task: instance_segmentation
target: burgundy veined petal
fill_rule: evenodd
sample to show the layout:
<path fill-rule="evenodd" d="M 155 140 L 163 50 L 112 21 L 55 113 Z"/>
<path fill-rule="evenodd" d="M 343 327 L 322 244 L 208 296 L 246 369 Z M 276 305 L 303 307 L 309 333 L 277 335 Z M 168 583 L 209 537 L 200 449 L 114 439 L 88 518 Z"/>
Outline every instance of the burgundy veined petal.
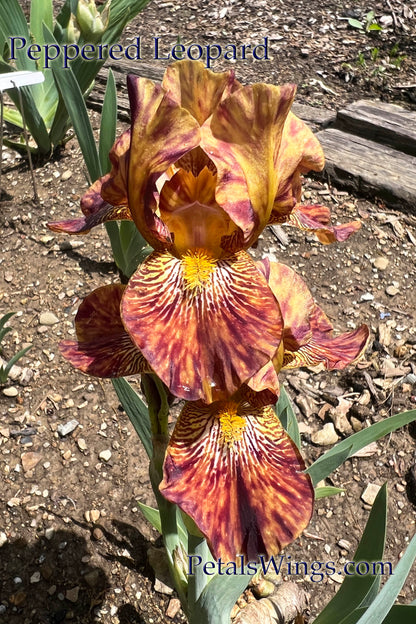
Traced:
<path fill-rule="evenodd" d="M 343 241 L 349 238 L 352 234 L 360 229 L 361 225 L 361 221 L 355 221 L 335 226 L 330 226 L 330 213 L 328 208 L 320 205 L 299 205 L 294 208 L 287 220 L 288 224 L 293 225 L 303 230 L 313 231 L 322 244 L 329 244 L 338 241 Z"/>
<path fill-rule="evenodd" d="M 172 165 L 188 152 L 199 145 L 200 137 L 199 125 L 189 112 L 178 105 L 160 85 L 156 85 L 149 80 L 128 75 L 128 86 L 132 120 L 130 154 L 128 176 L 128 197 L 130 210 L 137 227 L 146 240 L 156 249 L 164 249 L 172 243 L 170 233 L 155 213 L 157 192 L 156 181 Z"/>
<path fill-rule="evenodd" d="M 275 368 L 279 371 L 281 367 L 290 368 L 322 364 L 328 369 L 341 369 L 355 362 L 363 353 L 367 344 L 369 333 L 368 327 L 364 324 L 356 330 L 333 337 L 333 326 L 323 311 L 315 302 L 310 291 L 301 277 L 291 268 L 282 264 L 271 262 L 269 266 L 268 284 L 279 302 L 284 324 L 283 337 L 284 356 L 281 365 L 277 366 L 274 358 Z"/>
<path fill-rule="evenodd" d="M 284 85 L 280 87 L 262 84 L 256 84 L 238 89 L 220 103 L 213 114 L 201 128 L 202 136 L 201 146 L 215 164 L 218 174 L 216 201 L 244 233 L 244 248 L 251 246 L 268 222 L 278 187 L 277 169 L 280 156 L 280 145 L 284 124 L 294 97 L 295 85 Z"/>
<path fill-rule="evenodd" d="M 59 347 L 62 354 L 72 365 L 85 373 L 99 377 L 116 377 L 125 376 L 152 371 L 142 354 L 132 342 L 121 321 L 120 314 L 120 301 L 126 286 L 118 284 L 113 284 L 97 288 L 84 299 L 79 308 L 75 320 L 75 325 L 77 337 L 77 341 L 67 340 L 60 343 Z"/>
<path fill-rule="evenodd" d="M 153 252 L 131 278 L 124 295 L 122 305 L 122 318 L 128 332 L 154 370 L 175 396 L 189 400 L 202 399 L 208 403 L 231 395 L 273 356 L 280 342 L 282 328 L 279 308 L 265 280 L 250 257 L 244 252 L 213 262 L 201 287 L 189 284 L 184 260 L 180 260 L 167 253 Z"/>
<path fill-rule="evenodd" d="M 178 420 L 167 450 L 164 466 L 164 477 L 159 489 L 167 499 L 175 503 L 193 519 L 199 529 L 206 537 L 215 558 L 231 561 L 241 554 L 253 561 L 260 553 L 269 557 L 276 554 L 299 535 L 309 523 L 313 506 L 313 489 L 309 476 L 303 472 L 305 465 L 295 445 L 284 431 L 277 417 L 270 407 L 254 408 L 246 405 L 221 402 L 207 406 L 198 402 L 186 404 Z"/>
<path fill-rule="evenodd" d="M 53 231 L 58 232 L 63 232 L 71 234 L 86 234 L 94 227 L 106 222 L 116 220 L 132 220 L 128 207 L 124 206 L 112 206 L 103 201 L 101 206 L 98 210 L 83 217 L 72 219 L 52 222 L 48 223 L 48 228 Z"/>
<path fill-rule="evenodd" d="M 189 111 L 201 126 L 213 112 L 223 98 L 228 96 L 232 91 L 241 86 L 235 78 L 233 70 L 221 73 L 215 73 L 205 67 L 203 63 L 198 61 L 183 60 L 172 64 L 167 68 L 162 81 L 162 86 L 179 105 Z"/>

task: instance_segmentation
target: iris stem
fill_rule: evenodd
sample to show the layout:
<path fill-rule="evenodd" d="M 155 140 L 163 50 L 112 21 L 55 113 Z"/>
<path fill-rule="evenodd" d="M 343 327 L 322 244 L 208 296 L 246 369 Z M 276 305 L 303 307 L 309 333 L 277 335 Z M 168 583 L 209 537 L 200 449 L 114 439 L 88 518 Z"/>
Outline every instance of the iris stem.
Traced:
<path fill-rule="evenodd" d="M 189 612 L 187 598 L 187 584 L 185 570 L 185 563 L 180 563 L 185 560 L 187 544 L 182 544 L 178 533 L 177 514 L 177 507 L 164 498 L 160 492 L 159 487 L 163 477 L 163 464 L 169 439 L 168 423 L 169 405 L 164 385 L 155 375 L 144 374 L 142 378 L 142 386 L 146 396 L 151 424 L 153 453 L 149 469 L 150 478 L 160 515 L 162 534 L 168 558 L 170 572 L 184 611 L 187 616 Z"/>

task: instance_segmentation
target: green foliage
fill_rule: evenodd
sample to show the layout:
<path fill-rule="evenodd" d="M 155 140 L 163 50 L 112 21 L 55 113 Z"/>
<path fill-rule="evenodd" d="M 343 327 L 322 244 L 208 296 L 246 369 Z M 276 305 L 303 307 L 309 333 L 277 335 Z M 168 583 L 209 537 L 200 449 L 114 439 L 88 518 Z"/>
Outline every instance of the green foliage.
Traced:
<path fill-rule="evenodd" d="M 370 10 L 365 16 L 364 20 L 361 21 L 353 18 L 348 19 L 348 23 L 350 26 L 368 34 L 373 32 L 382 31 L 382 27 L 376 22 L 375 18 L 375 14 L 373 10 Z"/>
<path fill-rule="evenodd" d="M 47 155 L 63 142 L 73 116 L 68 108 L 68 103 L 62 92 L 62 82 L 66 80 L 74 88 L 73 84 L 85 100 L 99 70 L 105 62 L 106 47 L 101 55 L 96 47 L 100 44 L 110 46 L 118 42 L 125 26 L 145 7 L 149 0 L 112 0 L 111 4 L 97 9 L 93 0 L 67 0 L 53 21 L 53 0 L 32 0 L 29 25 L 17 0 L 10 0 L 0 3 L 0 73 L 19 70 L 42 71 L 45 78 L 43 83 L 20 89 L 23 103 L 21 108 L 17 91 L 12 88 L 9 92 L 16 109 L 5 108 L 4 119 L 23 129 L 23 114 L 28 128 L 37 146 L 38 154 Z M 84 59 L 81 54 L 76 57 L 76 44 L 79 48 L 91 42 L 97 45 Z M 63 72 L 57 80 L 58 64 L 70 77 L 64 78 Z M 63 51 L 68 51 L 66 60 Z M 29 55 L 28 48 L 31 44 L 32 48 Z M 19 148 L 19 143 L 12 146 Z"/>
<path fill-rule="evenodd" d="M 31 349 L 32 345 L 30 345 L 21 350 L 10 359 L 5 366 L 0 365 L 0 384 L 4 385 L 7 381 L 11 368 Z M 6 324 L 9 320 L 15 313 L 11 312 L 5 314 L 0 320 L 0 354 L 3 350 L 1 344 L 4 338 L 7 334 L 12 329 L 10 326 L 6 326 Z"/>

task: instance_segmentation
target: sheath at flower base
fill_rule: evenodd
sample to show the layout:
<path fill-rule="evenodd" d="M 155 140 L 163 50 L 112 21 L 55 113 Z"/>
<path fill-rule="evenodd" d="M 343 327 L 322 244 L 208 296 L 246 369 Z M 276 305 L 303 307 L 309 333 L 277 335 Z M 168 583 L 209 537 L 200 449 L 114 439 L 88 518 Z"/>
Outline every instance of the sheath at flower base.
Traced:
<path fill-rule="evenodd" d="M 129 77 L 129 92 L 132 115 L 132 132 L 123 134 L 112 150 L 112 172 L 102 180 L 101 192 L 98 196 L 99 183 L 89 191 L 83 203 L 84 219 L 80 220 L 79 232 L 84 232 L 101 220 L 131 217 L 142 234 L 155 250 L 131 278 L 123 298 L 122 317 L 132 339 L 159 376 L 176 396 L 189 400 L 202 399 L 206 402 L 226 398 L 270 360 L 280 343 L 282 327 L 278 307 L 263 277 L 256 271 L 252 260 L 245 252 L 255 241 L 271 217 L 276 198 L 291 188 L 291 178 L 297 182 L 296 172 L 322 168 L 323 156 L 319 143 L 305 125 L 289 112 L 295 90 L 293 85 L 278 87 L 262 84 L 242 87 L 230 72 L 215 74 L 196 62 L 184 61 L 168 67 L 161 87 L 145 79 Z M 55 230 L 65 230 L 65 221 L 50 225 Z M 73 233 L 77 227 L 72 220 L 68 227 Z"/>
<path fill-rule="evenodd" d="M 280 263 L 257 263 L 265 273 L 271 288 L 278 300 L 284 320 L 283 349 L 279 349 L 273 361 L 249 382 L 250 388 L 243 387 L 228 402 L 218 402 L 206 405 L 201 402 L 187 403 L 177 422 L 167 450 L 164 466 L 164 478 L 160 486 L 161 493 L 188 514 L 207 539 L 214 556 L 231 561 L 240 553 L 251 560 L 260 554 L 275 555 L 302 532 L 309 522 L 312 511 L 313 491 L 309 477 L 304 472 L 304 464 L 294 444 L 283 430 L 275 413 L 267 403 L 276 400 L 278 395 L 277 374 L 281 369 L 321 364 L 328 369 L 341 369 L 354 362 L 362 355 L 368 340 L 368 328 L 364 325 L 356 330 L 333 337 L 331 324 L 324 313 L 315 303 L 303 280 L 290 268 Z"/>

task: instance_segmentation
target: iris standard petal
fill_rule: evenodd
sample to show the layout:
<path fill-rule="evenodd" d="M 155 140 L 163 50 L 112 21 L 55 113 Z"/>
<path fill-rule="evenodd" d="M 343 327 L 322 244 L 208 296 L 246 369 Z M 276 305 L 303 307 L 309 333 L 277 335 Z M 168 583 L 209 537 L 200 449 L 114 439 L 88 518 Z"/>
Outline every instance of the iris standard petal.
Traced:
<path fill-rule="evenodd" d="M 215 73 L 205 67 L 203 63 L 198 61 L 182 60 L 167 67 L 162 83 L 163 88 L 168 91 L 171 98 L 176 101 L 178 105 L 190 112 L 201 126 L 214 111 L 220 102 L 234 90 L 242 86 L 235 78 L 233 70 L 221 73 Z"/>
<path fill-rule="evenodd" d="M 167 450 L 164 466 L 164 477 L 159 489 L 167 499 L 175 503 L 193 519 L 199 529 L 206 537 L 215 558 L 221 557 L 224 561 L 235 560 L 237 555 L 244 555 L 251 561 L 261 554 L 271 557 L 300 535 L 309 523 L 313 506 L 313 489 L 309 476 L 303 472 L 305 465 L 295 445 L 283 429 L 278 418 L 270 407 L 254 408 L 243 403 L 219 402 L 208 406 L 197 402 L 186 404 L 178 420 Z"/>
<path fill-rule="evenodd" d="M 198 146 L 200 138 L 199 125 L 189 112 L 178 105 L 160 85 L 156 85 L 149 80 L 129 75 L 128 80 L 128 87 L 131 109 L 132 122 L 128 180 L 128 202 L 133 219 L 144 238 L 156 249 L 164 249 L 173 243 L 169 231 L 155 212 L 157 208 L 157 192 L 156 181 L 173 164 L 189 151 Z"/>
<path fill-rule="evenodd" d="M 202 134 L 201 146 L 215 165 L 218 173 L 216 199 L 218 203 L 243 232 L 245 249 L 251 246 L 268 222 L 278 187 L 277 171 L 283 127 L 295 94 L 295 85 L 276 86 L 263 84 L 256 84 L 240 88 L 220 103 L 213 114 L 201 128 Z"/>
<path fill-rule="evenodd" d="M 116 377 L 125 376 L 152 371 L 142 354 L 132 342 L 122 323 L 120 315 L 120 304 L 125 285 L 115 284 L 101 287 L 95 290 L 84 299 L 79 308 L 75 318 L 75 325 L 77 337 L 76 341 L 66 340 L 60 343 L 59 347 L 62 354 L 72 365 L 85 373 L 99 377 Z"/>
<path fill-rule="evenodd" d="M 179 259 L 168 253 L 155 252 L 146 259 L 129 281 L 122 302 L 122 319 L 132 339 L 158 375 L 175 396 L 189 400 L 203 399 L 207 403 L 230 396 L 271 358 L 279 346 L 282 329 L 279 307 L 264 277 L 257 269 L 252 259 L 244 251 L 218 261 L 202 251 L 195 250 Z"/>

